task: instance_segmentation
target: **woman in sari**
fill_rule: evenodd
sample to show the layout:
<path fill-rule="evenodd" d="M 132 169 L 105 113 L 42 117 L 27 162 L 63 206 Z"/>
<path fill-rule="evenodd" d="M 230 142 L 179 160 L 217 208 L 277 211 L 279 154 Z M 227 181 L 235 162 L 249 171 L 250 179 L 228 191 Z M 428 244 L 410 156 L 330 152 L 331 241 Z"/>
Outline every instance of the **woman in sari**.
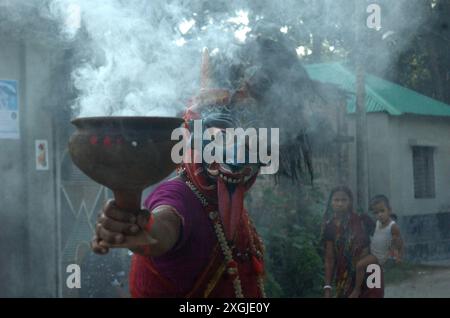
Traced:
<path fill-rule="evenodd" d="M 370 242 L 369 238 L 369 234 L 373 227 L 373 222 L 369 217 L 355 213 L 353 206 L 353 196 L 351 190 L 345 186 L 340 186 L 332 189 L 328 202 L 326 211 L 324 216 L 323 231 L 323 239 L 325 247 L 325 276 L 324 295 L 327 299 L 332 296 L 332 286 L 334 281 L 335 291 L 336 298 L 345 298 L 349 296 L 354 288 L 355 280 L 355 271 L 356 263 L 363 257 L 368 255 Z M 383 297 L 383 279 L 381 272 L 381 288 L 370 288 L 364 283 L 362 287 L 361 298 L 376 298 Z"/>

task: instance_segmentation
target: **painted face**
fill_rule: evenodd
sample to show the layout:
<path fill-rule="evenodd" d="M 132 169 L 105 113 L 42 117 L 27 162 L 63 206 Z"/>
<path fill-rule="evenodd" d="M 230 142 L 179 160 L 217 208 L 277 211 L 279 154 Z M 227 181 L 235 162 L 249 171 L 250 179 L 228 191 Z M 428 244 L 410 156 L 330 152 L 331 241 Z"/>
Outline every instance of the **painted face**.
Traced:
<path fill-rule="evenodd" d="M 336 213 L 344 213 L 349 211 L 350 205 L 350 199 L 346 193 L 341 191 L 338 191 L 333 194 L 331 203 L 333 211 Z"/>
<path fill-rule="evenodd" d="M 240 184 L 245 184 L 253 177 L 257 174 L 259 170 L 259 166 L 255 164 L 241 164 L 214 163 L 210 164 L 204 164 L 207 166 L 206 170 L 209 178 L 216 182 L 218 177 L 223 180 L 227 185 L 232 186 L 232 185 L 236 186 Z"/>
<path fill-rule="evenodd" d="M 214 138 L 214 142 L 213 147 L 208 147 L 213 141 L 209 140 L 203 140 L 200 151 L 210 153 L 216 159 L 210 160 L 204 160 L 201 164 L 203 169 L 199 170 L 210 184 L 206 187 L 210 189 L 217 189 L 218 208 L 224 227 L 226 238 L 233 241 L 243 210 L 244 194 L 253 184 L 259 171 L 261 164 L 250 162 L 249 157 L 250 149 L 245 145 L 239 145 L 236 140 L 227 145 L 226 138 L 218 141 Z M 208 113 L 202 114 L 202 131 L 209 130 L 214 137 L 218 132 L 223 135 L 227 128 L 240 128 L 240 123 L 232 113 L 225 111 L 213 111 Z M 245 149 L 245 160 L 238 160 L 238 153 L 237 149 Z M 227 151 L 233 149 L 234 157 Z"/>
<path fill-rule="evenodd" d="M 241 149 L 245 149 L 245 162 L 239 162 L 238 157 L 238 150 L 241 145 L 233 144 L 228 145 L 224 142 L 222 150 L 223 156 L 221 162 L 203 163 L 208 176 L 212 181 L 216 182 L 218 178 L 222 179 L 227 185 L 231 186 L 244 185 L 258 173 L 260 166 L 258 163 L 250 163 L 248 159 L 249 157 L 249 149 L 246 145 Z M 227 153 L 234 153 L 233 157 L 227 159 Z M 224 134 L 224 130 L 221 130 Z"/>
<path fill-rule="evenodd" d="M 390 215 L 390 209 L 384 205 L 386 204 L 382 201 L 373 205 L 371 208 L 372 211 L 377 220 L 378 220 L 382 223 L 386 223 L 389 219 Z"/>
<path fill-rule="evenodd" d="M 223 158 L 218 162 L 214 162 L 210 163 L 204 162 L 203 165 L 207 175 L 214 184 L 220 179 L 226 185 L 228 189 L 232 191 L 240 185 L 246 185 L 252 178 L 258 174 L 261 164 L 257 163 L 253 163 L 249 161 L 251 149 L 248 144 L 248 139 L 243 146 L 234 140 L 227 145 L 226 128 L 238 128 L 238 125 L 231 116 L 222 113 L 218 118 L 213 115 L 207 116 L 203 123 L 203 129 L 208 129 L 214 133 L 214 135 L 221 134 L 223 137 L 221 147 L 216 148 Z M 244 149 L 244 160 L 238 160 L 239 149 Z M 202 150 L 203 151 L 211 141 L 203 141 Z M 229 154 L 234 154 L 233 156 L 229 156 Z"/>

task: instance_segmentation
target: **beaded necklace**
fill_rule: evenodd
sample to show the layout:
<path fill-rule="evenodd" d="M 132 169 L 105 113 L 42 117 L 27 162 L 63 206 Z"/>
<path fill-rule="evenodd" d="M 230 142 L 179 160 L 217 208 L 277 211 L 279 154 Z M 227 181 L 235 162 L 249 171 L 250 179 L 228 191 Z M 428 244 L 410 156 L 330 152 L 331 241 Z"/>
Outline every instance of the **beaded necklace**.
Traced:
<path fill-rule="evenodd" d="M 241 282 L 239 275 L 237 262 L 234 260 L 232 251 L 226 239 L 219 215 L 220 214 L 216 211 L 209 212 L 209 217 L 213 225 L 215 232 L 217 238 L 226 262 L 226 267 L 227 273 L 233 280 L 233 285 L 236 298 L 244 298 Z M 258 273 L 258 287 L 263 298 L 266 298 L 264 287 L 263 271 L 261 263 L 262 253 L 256 249 L 254 238 L 249 228 L 248 227 L 249 233 L 250 246 L 254 255 L 252 257 L 253 266 Z M 184 179 L 186 184 L 190 188 L 200 201 L 204 208 L 207 208 L 209 205 L 208 201 L 190 180 L 185 177 Z M 261 239 L 257 236 L 260 245 L 264 250 L 264 247 Z M 179 171 L 180 176 L 185 171 Z"/>

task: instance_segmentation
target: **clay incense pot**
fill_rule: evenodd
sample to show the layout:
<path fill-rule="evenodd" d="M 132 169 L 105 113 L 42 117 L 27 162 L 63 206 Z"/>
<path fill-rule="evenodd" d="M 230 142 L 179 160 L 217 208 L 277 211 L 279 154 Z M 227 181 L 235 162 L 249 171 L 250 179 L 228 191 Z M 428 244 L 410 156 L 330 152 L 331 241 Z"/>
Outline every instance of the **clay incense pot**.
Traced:
<path fill-rule="evenodd" d="M 174 129 L 179 127 L 183 121 L 181 118 L 167 117 L 91 117 L 73 119 L 72 123 L 77 129 L 70 139 L 69 144 L 69 151 L 75 165 L 89 177 L 112 190 L 115 198 L 116 205 L 123 210 L 136 211 L 141 210 L 141 199 L 142 191 L 149 186 L 162 180 L 170 174 L 176 167 L 171 158 L 171 149 L 179 141 L 171 139 L 171 134 Z"/>

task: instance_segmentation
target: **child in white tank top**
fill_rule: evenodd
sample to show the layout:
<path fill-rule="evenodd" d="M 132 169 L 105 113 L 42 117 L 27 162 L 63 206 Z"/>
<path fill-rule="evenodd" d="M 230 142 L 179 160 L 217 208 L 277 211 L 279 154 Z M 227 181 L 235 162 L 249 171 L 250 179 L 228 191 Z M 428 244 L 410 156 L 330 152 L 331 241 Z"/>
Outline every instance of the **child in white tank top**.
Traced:
<path fill-rule="evenodd" d="M 403 244 L 398 226 L 392 218 L 393 216 L 389 201 L 385 195 L 377 195 L 370 201 L 370 208 L 377 220 L 374 234 L 371 238 L 370 250 L 370 254 L 360 259 L 356 265 L 356 272 L 355 287 L 349 298 L 356 298 L 360 295 L 364 277 L 367 266 L 371 264 L 376 264 L 383 266 L 390 254 L 392 254 L 396 262 L 400 262 L 403 251 Z"/>

